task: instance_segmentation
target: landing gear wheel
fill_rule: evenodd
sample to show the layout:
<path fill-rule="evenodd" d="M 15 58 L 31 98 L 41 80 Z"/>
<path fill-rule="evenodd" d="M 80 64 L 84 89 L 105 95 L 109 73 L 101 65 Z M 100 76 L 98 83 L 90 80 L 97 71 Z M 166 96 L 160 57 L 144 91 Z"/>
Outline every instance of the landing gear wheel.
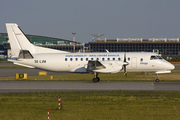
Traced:
<path fill-rule="evenodd" d="M 123 74 L 126 76 L 127 78 L 127 72 Z"/>
<path fill-rule="evenodd" d="M 159 79 L 154 80 L 157 82 L 159 82 Z"/>
<path fill-rule="evenodd" d="M 94 83 L 99 82 L 99 79 L 97 78 L 93 78 L 93 80 L 92 80 Z"/>
<path fill-rule="evenodd" d="M 99 83 L 100 80 L 100 79 L 101 78 L 97 77 Z"/>

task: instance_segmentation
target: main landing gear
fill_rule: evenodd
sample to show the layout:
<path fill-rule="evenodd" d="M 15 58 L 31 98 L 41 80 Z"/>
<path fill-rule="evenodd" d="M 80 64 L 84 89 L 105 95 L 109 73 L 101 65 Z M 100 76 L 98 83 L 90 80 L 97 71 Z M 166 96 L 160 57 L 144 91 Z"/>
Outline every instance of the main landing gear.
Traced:
<path fill-rule="evenodd" d="M 157 79 L 154 81 L 159 82 L 158 74 L 156 74 Z"/>
<path fill-rule="evenodd" d="M 98 73 L 94 72 L 94 78 L 91 80 L 95 83 L 100 81 L 100 79 L 98 76 Z"/>

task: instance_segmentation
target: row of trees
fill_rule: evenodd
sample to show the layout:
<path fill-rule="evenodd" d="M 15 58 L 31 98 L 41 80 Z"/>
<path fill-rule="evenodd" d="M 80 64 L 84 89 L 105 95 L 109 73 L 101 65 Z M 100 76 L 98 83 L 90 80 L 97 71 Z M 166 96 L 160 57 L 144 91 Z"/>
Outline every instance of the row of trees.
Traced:
<path fill-rule="evenodd" d="M 166 57 L 162 56 L 164 59 L 170 62 L 180 62 L 180 57 L 174 57 L 171 59 L 166 59 Z"/>

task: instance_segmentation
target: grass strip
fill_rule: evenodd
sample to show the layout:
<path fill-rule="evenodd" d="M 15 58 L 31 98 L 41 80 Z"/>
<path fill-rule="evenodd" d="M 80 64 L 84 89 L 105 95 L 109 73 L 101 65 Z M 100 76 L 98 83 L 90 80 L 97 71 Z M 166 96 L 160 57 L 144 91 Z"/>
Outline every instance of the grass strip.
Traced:
<path fill-rule="evenodd" d="M 11 120 L 9 119 L 18 120 L 30 120 L 28 119 L 38 120 L 47 119 L 47 111 L 49 108 L 50 114 L 50 120 L 56 120 L 58 119 L 65 120 L 113 120 L 117 119 L 126 120 L 144 120 L 155 119 L 159 120 L 172 119 L 180 119 L 180 92 L 165 92 L 143 91 L 105 91 L 99 92 L 95 91 L 87 92 L 69 91 L 67 92 L 41 92 L 19 93 L 0 93 L 0 104 L 1 110 L 0 115 L 3 120 Z M 62 109 L 58 111 L 58 96 L 61 96 L 62 104 Z"/>
<path fill-rule="evenodd" d="M 121 71 L 121 73 L 111 74 L 99 74 L 101 81 L 112 81 L 110 80 L 117 81 L 154 81 L 156 79 L 156 75 L 151 73 L 150 74 L 146 73 L 128 73 L 128 74 L 127 78 Z M 59 74 L 61 75 L 56 75 L 38 76 L 28 76 L 28 79 L 26 80 L 50 80 L 51 76 L 53 76 L 53 79 L 51 80 L 68 81 L 78 81 L 76 80 L 84 81 L 82 80 L 88 81 L 86 80 L 91 81 L 94 76 L 93 74 Z M 162 81 L 180 81 L 180 70 L 175 70 L 170 74 L 159 74 L 159 79 Z M 14 77 L 0 77 L 0 80 L 16 80 L 14 74 Z"/>

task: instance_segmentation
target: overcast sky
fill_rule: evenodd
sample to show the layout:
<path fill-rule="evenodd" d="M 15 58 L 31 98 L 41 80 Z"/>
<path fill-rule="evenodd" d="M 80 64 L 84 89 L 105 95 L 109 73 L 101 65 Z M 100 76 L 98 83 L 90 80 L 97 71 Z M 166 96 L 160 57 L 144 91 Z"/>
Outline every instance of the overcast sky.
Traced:
<path fill-rule="evenodd" d="M 92 41 L 93 36 L 90 34 L 106 34 L 102 38 L 112 39 L 121 38 L 178 38 L 180 31 L 180 0 L 2 0 L 0 3 L 0 33 L 6 33 L 5 23 L 17 23 L 22 30 L 23 30 L 25 34 L 36 35 L 59 38 L 70 40 L 73 40 L 72 32 L 76 32 L 76 41 L 84 43 L 87 42 Z"/>

